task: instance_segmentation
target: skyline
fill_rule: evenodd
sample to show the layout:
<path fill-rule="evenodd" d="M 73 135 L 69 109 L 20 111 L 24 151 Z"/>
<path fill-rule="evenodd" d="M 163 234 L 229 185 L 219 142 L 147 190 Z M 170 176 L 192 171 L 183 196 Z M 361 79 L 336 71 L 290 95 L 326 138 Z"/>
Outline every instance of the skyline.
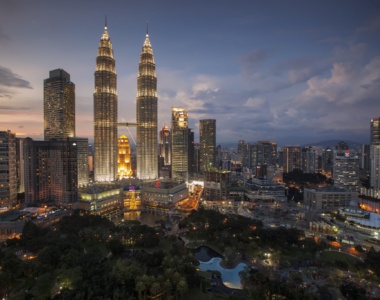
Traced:
<path fill-rule="evenodd" d="M 300 1 L 276 2 L 246 1 L 219 1 L 180 3 L 171 0 L 134 2 L 130 1 L 114 1 L 108 5 L 102 1 L 66 2 L 7 0 L 2 3 L 0 13 L 0 126 L 1 130 L 13 130 L 19 138 L 28 136 L 43 141 L 43 80 L 47 78 L 51 70 L 61 68 L 70 74 L 76 88 L 76 136 L 93 138 L 93 82 L 98 43 L 104 27 L 104 17 L 107 13 L 107 24 L 114 51 L 118 78 L 119 122 L 136 122 L 137 67 L 146 32 L 146 21 L 149 20 L 149 36 L 153 46 L 158 80 L 158 129 L 170 123 L 171 107 L 181 106 L 189 109 L 189 127 L 195 131 L 195 141 L 199 142 L 199 119 L 216 119 L 216 144 L 235 143 L 242 138 L 246 141 L 271 140 L 281 144 L 304 144 L 319 140 L 338 139 L 369 143 L 370 118 L 380 116 L 380 41 L 376 37 L 380 31 L 380 5 L 377 1 L 343 1 L 308 3 Z M 118 135 L 126 134 L 131 142 L 136 139 L 135 129 L 131 129 L 133 138 L 127 129 L 120 127 Z"/>

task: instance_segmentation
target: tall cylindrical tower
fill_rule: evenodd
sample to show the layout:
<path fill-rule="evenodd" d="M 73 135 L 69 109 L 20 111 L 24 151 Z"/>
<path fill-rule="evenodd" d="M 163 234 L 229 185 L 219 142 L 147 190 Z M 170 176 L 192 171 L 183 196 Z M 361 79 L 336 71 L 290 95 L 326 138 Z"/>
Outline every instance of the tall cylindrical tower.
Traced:
<path fill-rule="evenodd" d="M 117 85 L 117 77 L 115 67 L 115 60 L 111 41 L 108 34 L 107 25 L 106 23 L 104 29 L 98 50 L 98 55 L 96 59 L 95 84 L 94 99 L 94 173 L 95 181 L 112 181 L 116 179 L 117 175 L 117 116 L 118 108 Z"/>
<path fill-rule="evenodd" d="M 156 179 L 158 176 L 158 155 L 157 120 L 158 110 L 157 105 L 158 101 L 157 94 L 157 83 L 156 70 L 152 47 L 147 33 L 142 49 L 142 52 L 140 56 L 139 68 L 137 82 L 136 112 L 137 128 L 137 177 L 141 179 Z"/>

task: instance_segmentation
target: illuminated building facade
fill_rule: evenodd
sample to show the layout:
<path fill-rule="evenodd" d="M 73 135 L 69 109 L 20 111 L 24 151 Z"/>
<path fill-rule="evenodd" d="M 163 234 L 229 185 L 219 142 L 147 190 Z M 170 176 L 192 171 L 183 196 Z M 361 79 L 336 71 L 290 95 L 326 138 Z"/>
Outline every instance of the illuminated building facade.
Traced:
<path fill-rule="evenodd" d="M 15 134 L 10 131 L 0 131 L 0 207 L 10 207 L 14 206 L 17 202 L 17 177 L 16 154 L 16 139 Z"/>
<path fill-rule="evenodd" d="M 69 138 L 62 140 L 35 141 L 27 137 L 24 141 L 23 150 L 25 193 L 25 203 L 41 203 L 53 201 L 58 205 L 69 207 L 78 202 L 78 187 L 87 185 L 89 181 L 88 176 L 88 138 Z"/>
<path fill-rule="evenodd" d="M 301 147 L 299 146 L 285 146 L 283 149 L 283 164 L 284 172 L 287 173 L 291 172 L 295 169 L 301 169 L 301 160 L 302 162 L 301 155 Z"/>
<path fill-rule="evenodd" d="M 200 121 L 200 130 L 199 134 L 200 138 L 200 166 L 201 172 L 205 172 L 211 168 L 215 167 L 216 145 L 216 119 L 205 119 Z"/>
<path fill-rule="evenodd" d="M 123 187 L 118 186 L 111 183 L 98 183 L 93 185 L 82 188 L 79 191 L 79 208 L 93 214 L 105 216 L 110 216 L 119 215 L 123 210 L 123 202 L 124 194 Z"/>
<path fill-rule="evenodd" d="M 95 181 L 112 181 L 116 179 L 117 175 L 117 115 L 118 111 L 117 80 L 114 55 L 111 41 L 108 34 L 107 24 L 105 25 L 103 34 L 101 38 L 96 61 L 95 81 L 94 102 L 94 175 Z"/>
<path fill-rule="evenodd" d="M 229 193 L 230 181 L 231 171 L 221 171 L 214 169 L 205 172 L 204 190 L 203 197 L 206 200 L 227 200 L 229 197 Z"/>
<path fill-rule="evenodd" d="M 166 166 L 171 164 L 171 133 L 168 126 L 167 127 L 166 123 L 160 131 L 159 136 L 159 152 L 161 158 L 162 156 L 165 167 Z"/>
<path fill-rule="evenodd" d="M 49 72 L 49 78 L 44 80 L 44 140 L 57 139 L 64 139 L 68 137 L 75 137 L 75 84 L 70 81 L 70 74 L 62 69 L 56 69 Z"/>
<path fill-rule="evenodd" d="M 129 140 L 128 140 L 127 136 L 123 135 L 121 135 L 118 140 L 118 178 L 121 179 L 127 177 L 131 177 L 133 174 L 131 161 L 130 148 Z"/>
<path fill-rule="evenodd" d="M 335 150 L 334 155 L 333 172 L 334 186 L 345 189 L 350 191 L 357 192 L 359 183 L 359 157 L 348 150 Z"/>
<path fill-rule="evenodd" d="M 372 118 L 370 122 L 370 144 L 380 144 L 380 117 L 376 118 Z"/>
<path fill-rule="evenodd" d="M 136 112 L 137 128 L 137 177 L 144 180 L 149 179 L 156 179 L 158 176 L 158 152 L 157 123 L 158 106 L 156 69 L 152 47 L 149 39 L 149 35 L 147 33 L 143 46 L 140 58 L 137 82 Z"/>
<path fill-rule="evenodd" d="M 185 182 L 188 180 L 189 162 L 189 140 L 188 117 L 188 109 L 181 107 L 172 107 L 172 124 L 171 128 L 172 144 L 172 177 L 173 181 L 178 182 Z"/>

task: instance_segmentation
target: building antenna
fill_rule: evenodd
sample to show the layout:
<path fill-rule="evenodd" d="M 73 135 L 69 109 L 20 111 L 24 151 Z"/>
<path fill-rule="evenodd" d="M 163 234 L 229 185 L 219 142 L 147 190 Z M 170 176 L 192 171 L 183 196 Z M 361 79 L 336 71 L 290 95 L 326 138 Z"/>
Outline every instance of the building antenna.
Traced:
<path fill-rule="evenodd" d="M 105 26 L 107 29 L 107 14 L 105 14 Z"/>
<path fill-rule="evenodd" d="M 146 33 L 147 37 L 149 35 L 148 31 L 149 27 L 148 19 L 146 22 Z"/>

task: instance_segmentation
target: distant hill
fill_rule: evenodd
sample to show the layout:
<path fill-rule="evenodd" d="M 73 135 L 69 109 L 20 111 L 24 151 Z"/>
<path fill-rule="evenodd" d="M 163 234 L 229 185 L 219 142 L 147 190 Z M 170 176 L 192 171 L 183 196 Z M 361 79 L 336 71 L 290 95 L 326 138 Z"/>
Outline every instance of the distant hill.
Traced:
<path fill-rule="evenodd" d="M 338 143 L 342 141 L 348 144 L 349 148 L 351 149 L 360 148 L 362 144 L 354 141 L 347 140 L 331 139 L 332 140 L 327 140 L 316 142 L 305 144 L 300 146 L 316 146 L 329 147 L 333 149 Z"/>

